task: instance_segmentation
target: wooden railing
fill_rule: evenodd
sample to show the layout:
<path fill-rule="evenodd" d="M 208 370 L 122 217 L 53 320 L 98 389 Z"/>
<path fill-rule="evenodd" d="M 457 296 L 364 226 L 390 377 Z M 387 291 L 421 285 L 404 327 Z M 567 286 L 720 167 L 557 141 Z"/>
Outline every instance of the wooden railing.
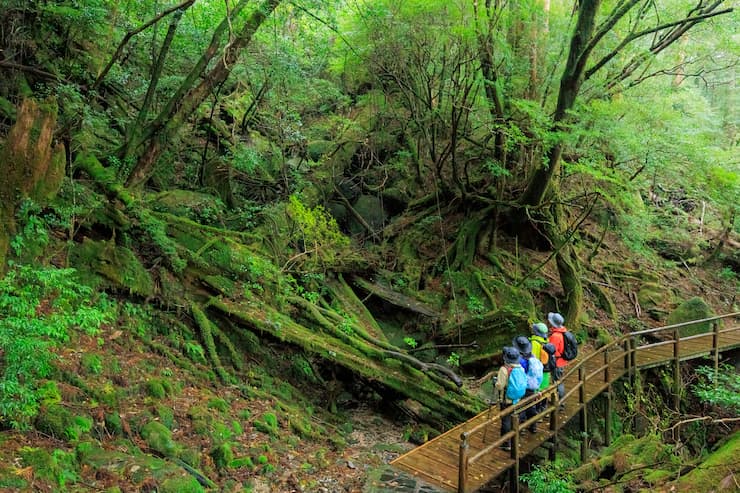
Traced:
<path fill-rule="evenodd" d="M 611 389 L 613 383 L 626 374 L 633 379 L 639 368 L 654 366 L 671 361 L 674 367 L 674 408 L 679 409 L 681 391 L 679 365 L 682 360 L 694 358 L 708 353 L 713 356 L 715 372 L 719 365 L 722 335 L 740 331 L 740 325 L 736 324 L 729 328 L 720 329 L 720 320 L 740 317 L 740 312 L 657 328 L 628 333 L 569 364 L 560 381 L 568 383 L 563 397 L 559 399 L 556 381 L 542 392 L 531 396 L 502 410 L 494 410 L 495 403 L 490 407 L 485 421 L 462 433 L 459 450 L 458 493 L 467 493 L 468 471 L 476 463 L 506 442 L 511 442 L 511 457 L 514 462 L 511 472 L 513 488 L 518 491 L 519 461 L 520 453 L 519 441 L 520 429 L 528 427 L 545 417 L 549 416 L 549 435 L 553 443 L 550 452 L 552 459 L 557 445 L 557 434 L 561 425 L 558 411 L 561 405 L 575 408 L 580 417 L 581 429 L 585 432 L 588 420 L 587 407 L 589 400 L 587 389 L 595 396 L 607 390 L 607 415 L 611 415 L 612 408 Z M 486 435 L 491 425 L 507 416 L 511 416 L 512 429 L 471 455 L 470 442 L 482 433 L 482 443 L 487 444 Z M 712 322 L 712 331 L 689 336 L 681 336 L 681 328 Z M 545 409 L 520 424 L 518 417 L 523 411 L 541 402 L 546 402 Z M 703 338 L 711 340 L 711 344 L 701 344 L 695 352 L 682 354 L 682 345 L 688 346 L 688 341 L 696 341 Z M 611 441 L 611 428 L 605 419 L 605 440 L 608 445 Z M 642 343 L 647 336 L 653 338 L 664 337 L 670 333 L 670 338 L 648 343 Z M 581 455 L 585 461 L 588 442 L 584 439 L 581 446 Z"/>

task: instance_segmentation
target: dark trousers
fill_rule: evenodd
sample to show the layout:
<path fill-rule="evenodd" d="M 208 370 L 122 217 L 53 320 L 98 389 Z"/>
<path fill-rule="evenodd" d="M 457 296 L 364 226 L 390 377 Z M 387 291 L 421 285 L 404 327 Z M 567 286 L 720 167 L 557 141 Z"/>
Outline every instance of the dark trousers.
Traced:
<path fill-rule="evenodd" d="M 501 436 L 502 436 L 512 430 L 512 414 L 509 414 L 501 417 Z M 512 405 L 510 402 L 500 401 L 500 408 L 502 411 Z M 509 440 L 508 442 L 504 442 L 504 444 L 509 444 L 512 442 Z"/>
<path fill-rule="evenodd" d="M 553 381 L 560 381 L 564 373 L 565 367 L 558 367 L 552 374 Z M 564 383 L 558 383 L 557 389 L 559 400 L 562 401 L 565 393 Z"/>
<path fill-rule="evenodd" d="M 532 404 L 519 414 L 519 422 L 521 423 L 532 417 L 536 416 L 538 412 L 538 405 Z M 525 399 L 533 395 L 536 391 L 528 389 L 525 392 L 523 399 Z M 536 424 L 531 424 L 529 430 L 532 431 L 536 431 Z"/>

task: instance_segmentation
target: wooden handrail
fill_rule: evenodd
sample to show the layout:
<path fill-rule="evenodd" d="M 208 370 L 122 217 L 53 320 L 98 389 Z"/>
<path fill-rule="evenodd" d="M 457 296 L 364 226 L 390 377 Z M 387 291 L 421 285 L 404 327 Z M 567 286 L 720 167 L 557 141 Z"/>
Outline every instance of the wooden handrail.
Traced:
<path fill-rule="evenodd" d="M 546 389 L 503 409 L 491 414 L 487 419 L 461 434 L 458 491 L 465 492 L 468 471 L 473 464 L 511 438 L 514 444 L 512 456 L 518 462 L 518 428 L 528 426 L 545 416 L 552 415 L 556 416 L 558 405 L 564 403 L 575 392 L 579 392 L 579 408 L 586 405 L 585 394 L 586 383 L 599 375 L 604 374 L 603 382 L 608 385 L 617 380 L 612 374 L 611 369 L 612 365 L 627 357 L 624 367 L 626 373 L 635 363 L 635 354 L 641 350 L 650 349 L 667 345 L 673 345 L 673 358 L 678 364 L 681 341 L 705 337 L 713 337 L 712 347 L 707 349 L 717 354 L 719 347 L 719 339 L 722 334 L 740 330 L 740 326 L 735 326 L 720 330 L 716 327 L 710 332 L 681 337 L 678 329 L 686 326 L 740 316 L 739 312 L 662 327 L 627 333 L 579 359 L 565 371 L 559 381 L 565 380 L 575 372 L 579 372 L 579 377 L 576 384 L 571 386 L 561 399 L 557 399 L 557 386 L 559 382 L 554 381 Z M 470 437 L 508 415 L 512 415 L 512 430 L 497 439 L 476 453 L 471 455 L 469 449 Z M 672 329 L 673 337 L 669 340 L 637 346 L 629 341 L 635 341 L 638 336 L 660 332 Z M 523 410 L 545 399 L 547 403 L 544 410 L 520 424 L 517 417 Z M 603 359 L 603 363 L 586 375 L 583 370 L 586 363 L 600 355 Z M 614 357 L 610 358 L 608 352 L 617 349 Z M 621 378 L 621 372 L 617 372 L 617 376 Z"/>

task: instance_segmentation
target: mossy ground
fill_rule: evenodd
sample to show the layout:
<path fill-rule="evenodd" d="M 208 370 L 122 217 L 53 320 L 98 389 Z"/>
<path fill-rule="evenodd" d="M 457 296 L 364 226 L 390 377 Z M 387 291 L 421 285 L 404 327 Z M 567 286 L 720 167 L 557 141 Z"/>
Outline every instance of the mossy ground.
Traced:
<path fill-rule="evenodd" d="M 0 491 L 45 491 L 99 492 L 118 487 L 122 491 L 249 491 L 248 487 L 263 486 L 272 491 L 313 491 L 322 480 L 361 488 L 364 467 L 377 467 L 387 460 L 385 449 L 372 449 L 379 442 L 396 443 L 402 435 L 401 427 L 373 413 L 367 408 L 342 412 L 340 418 L 329 415 L 325 410 L 283 399 L 291 396 L 273 378 L 259 380 L 252 371 L 238 377 L 239 382 L 226 386 L 201 378 L 209 372 L 204 366 L 194 374 L 166 357 L 144 349 L 149 346 L 135 334 L 111 325 L 96 337 L 79 337 L 60 351 L 58 391 L 41 418 L 49 430 L 43 433 L 5 430 L 0 435 Z M 99 355 L 103 365 L 98 371 L 80 371 L 93 353 Z M 90 427 L 77 427 L 78 416 L 89 416 Z M 198 483 L 198 475 L 213 482 L 210 488 Z M 167 344 L 165 336 L 149 334 L 157 342 Z M 116 399 L 100 399 L 112 393 Z M 260 425 L 268 421 L 269 431 Z M 349 459 L 356 467 L 346 466 Z"/>

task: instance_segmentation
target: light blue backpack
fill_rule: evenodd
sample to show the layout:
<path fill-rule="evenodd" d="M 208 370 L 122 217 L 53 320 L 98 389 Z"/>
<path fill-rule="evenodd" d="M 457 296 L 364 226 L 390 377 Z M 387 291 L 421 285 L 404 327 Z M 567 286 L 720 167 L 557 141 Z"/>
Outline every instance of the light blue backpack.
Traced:
<path fill-rule="evenodd" d="M 506 398 L 511 400 L 515 404 L 524 396 L 527 386 L 527 377 L 522 367 L 520 365 L 512 368 L 509 372 L 506 390 Z"/>
<path fill-rule="evenodd" d="M 529 362 L 527 374 L 527 382 L 526 387 L 528 390 L 532 390 L 536 391 L 540 388 L 543 378 L 543 365 L 539 358 L 533 357 L 535 356 L 530 356 L 528 360 Z"/>

